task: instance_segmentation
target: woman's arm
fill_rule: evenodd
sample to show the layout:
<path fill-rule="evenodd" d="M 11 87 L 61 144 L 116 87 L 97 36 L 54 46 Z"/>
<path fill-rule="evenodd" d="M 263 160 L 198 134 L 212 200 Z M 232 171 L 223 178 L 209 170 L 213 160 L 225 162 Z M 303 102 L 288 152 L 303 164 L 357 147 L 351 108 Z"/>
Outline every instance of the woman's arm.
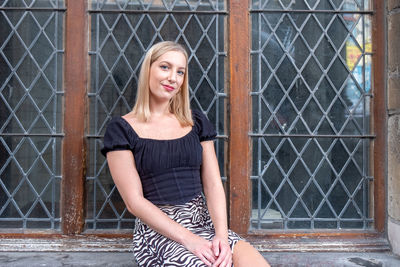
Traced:
<path fill-rule="evenodd" d="M 129 212 L 137 217 L 154 230 L 168 238 L 173 240 L 181 244 L 198 257 L 205 263 L 210 266 L 215 260 L 212 249 L 212 244 L 203 238 L 194 234 L 176 222 L 171 219 L 163 212 L 159 208 L 143 197 L 142 185 L 136 168 L 134 158 L 132 152 L 127 150 L 113 151 L 107 153 L 107 159 L 111 174 L 119 192 Z"/>
<path fill-rule="evenodd" d="M 217 267 L 221 263 L 222 266 L 231 266 L 231 252 L 228 241 L 227 213 L 226 208 L 226 199 L 220 175 L 218 163 L 215 152 L 213 141 L 203 141 L 201 144 L 203 148 L 203 160 L 201 170 L 203 187 L 204 193 L 206 197 L 208 209 L 215 228 L 215 237 L 213 241 L 213 248 L 214 252 L 217 256 L 221 255 L 216 262 Z"/>

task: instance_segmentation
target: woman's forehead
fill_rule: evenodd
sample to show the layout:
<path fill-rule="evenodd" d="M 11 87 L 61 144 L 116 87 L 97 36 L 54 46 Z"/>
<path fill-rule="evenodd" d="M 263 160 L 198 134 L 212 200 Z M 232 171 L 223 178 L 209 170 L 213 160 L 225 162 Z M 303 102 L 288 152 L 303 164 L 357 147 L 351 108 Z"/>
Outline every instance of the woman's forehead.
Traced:
<path fill-rule="evenodd" d="M 161 55 L 156 61 L 160 62 L 164 61 L 169 63 L 172 64 L 177 65 L 184 68 L 186 67 L 186 57 L 182 52 L 172 50 L 174 51 L 169 51 Z"/>

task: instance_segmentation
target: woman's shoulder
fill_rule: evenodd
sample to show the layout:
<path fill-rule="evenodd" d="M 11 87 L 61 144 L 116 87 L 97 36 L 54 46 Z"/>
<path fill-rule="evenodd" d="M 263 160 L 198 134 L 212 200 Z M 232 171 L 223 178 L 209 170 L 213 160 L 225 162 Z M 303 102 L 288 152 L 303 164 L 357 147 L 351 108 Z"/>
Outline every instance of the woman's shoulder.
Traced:
<path fill-rule="evenodd" d="M 201 111 L 196 109 L 193 109 L 191 110 L 192 114 L 192 118 L 195 124 L 196 122 L 199 123 L 203 123 L 204 121 L 208 121 L 208 119 L 206 115 Z"/>
<path fill-rule="evenodd" d="M 215 138 L 217 134 L 214 127 L 207 117 L 204 113 L 198 110 L 192 110 L 192 114 L 194 122 L 194 126 L 195 130 L 199 136 L 201 141 L 211 140 Z"/>
<path fill-rule="evenodd" d="M 130 128 L 130 125 L 121 117 L 113 117 L 108 124 L 106 131 L 104 135 L 103 143 L 103 147 L 101 151 L 104 156 L 107 152 L 115 150 L 131 150 L 135 147 L 136 139 L 133 133 Z"/>
<path fill-rule="evenodd" d="M 130 126 L 128 122 L 121 116 L 114 116 L 116 117 L 112 117 L 107 126 L 107 132 L 111 132 L 111 133 L 117 130 L 127 132 L 131 131 L 130 130 Z"/>

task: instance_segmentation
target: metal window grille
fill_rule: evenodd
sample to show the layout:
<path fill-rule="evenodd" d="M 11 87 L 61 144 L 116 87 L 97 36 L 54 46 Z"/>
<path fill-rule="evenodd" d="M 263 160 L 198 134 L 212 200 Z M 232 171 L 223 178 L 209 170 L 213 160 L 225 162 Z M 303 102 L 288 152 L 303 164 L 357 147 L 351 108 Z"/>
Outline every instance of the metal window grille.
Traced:
<path fill-rule="evenodd" d="M 251 2 L 252 36 L 251 62 L 253 75 L 252 80 L 253 128 L 250 134 L 253 145 L 252 204 L 251 228 L 256 229 L 315 229 L 370 228 L 373 221 L 370 212 L 371 183 L 369 146 L 373 137 L 370 133 L 371 69 L 371 25 L 369 1 L 347 0 L 305 0 L 301 1 L 265 0 Z"/>
<path fill-rule="evenodd" d="M 0 4 L 0 158 L 0 228 L 33 228 L 60 229 L 60 216 L 59 203 L 61 175 L 60 166 L 60 145 L 63 134 L 61 125 L 62 77 L 63 46 L 62 23 L 64 12 L 63 1 L 28 0 L 14 1 L 2 0 Z"/>
<path fill-rule="evenodd" d="M 191 104 L 193 108 L 203 111 L 214 124 L 218 134 L 216 145 L 222 175 L 225 176 L 225 165 L 226 133 L 225 116 L 226 94 L 224 84 L 224 79 L 226 51 L 224 39 L 225 15 L 225 0 L 213 1 L 139 1 L 120 1 L 92 1 L 90 12 L 91 16 L 91 86 L 88 94 L 90 111 L 89 130 L 89 154 L 88 173 L 86 183 L 88 204 L 87 209 L 86 228 L 90 230 L 103 229 L 118 229 L 131 228 L 134 219 L 126 209 L 112 181 L 105 158 L 100 154 L 102 138 L 107 124 L 113 116 L 120 116 L 129 112 L 134 103 L 140 66 L 146 51 L 154 44 L 163 40 L 177 41 L 187 47 L 189 58 L 189 79 Z"/>

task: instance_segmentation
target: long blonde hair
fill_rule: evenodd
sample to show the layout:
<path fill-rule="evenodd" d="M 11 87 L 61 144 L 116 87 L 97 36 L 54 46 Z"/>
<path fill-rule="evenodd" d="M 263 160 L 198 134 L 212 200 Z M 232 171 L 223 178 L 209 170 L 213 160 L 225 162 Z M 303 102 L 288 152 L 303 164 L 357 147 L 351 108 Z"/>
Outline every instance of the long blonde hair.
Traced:
<path fill-rule="evenodd" d="M 186 69 L 183 82 L 178 92 L 170 101 L 169 109 L 176 117 L 182 126 L 193 126 L 193 122 L 190 109 L 188 77 L 188 56 L 184 47 L 177 43 L 169 41 L 163 41 L 165 42 L 160 42 L 152 46 L 146 54 L 143 62 L 141 68 L 138 83 L 136 102 L 133 108 L 133 112 L 139 120 L 148 121 L 150 117 L 150 109 L 149 105 L 150 91 L 149 85 L 150 67 L 158 58 L 167 52 L 172 51 L 177 51 L 182 53 L 186 59 Z"/>

